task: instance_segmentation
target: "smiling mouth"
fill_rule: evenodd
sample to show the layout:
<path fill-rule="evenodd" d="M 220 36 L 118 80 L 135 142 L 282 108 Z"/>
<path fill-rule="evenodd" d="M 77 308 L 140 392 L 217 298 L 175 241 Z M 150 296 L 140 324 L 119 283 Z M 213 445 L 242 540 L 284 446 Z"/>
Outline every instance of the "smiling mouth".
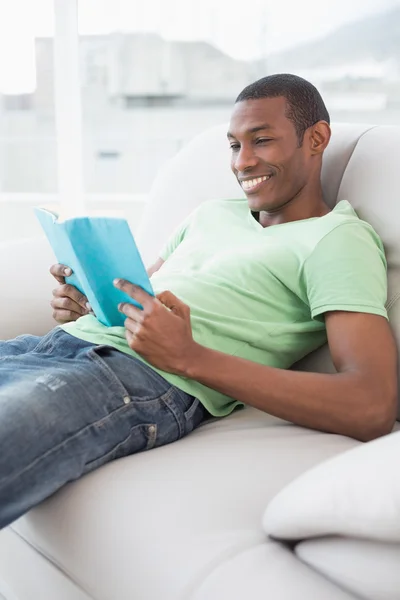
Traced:
<path fill-rule="evenodd" d="M 240 182 L 242 189 L 246 192 L 250 192 L 254 191 L 260 187 L 265 181 L 269 180 L 272 176 L 273 175 L 267 175 L 269 176 L 264 176 L 242 181 Z"/>

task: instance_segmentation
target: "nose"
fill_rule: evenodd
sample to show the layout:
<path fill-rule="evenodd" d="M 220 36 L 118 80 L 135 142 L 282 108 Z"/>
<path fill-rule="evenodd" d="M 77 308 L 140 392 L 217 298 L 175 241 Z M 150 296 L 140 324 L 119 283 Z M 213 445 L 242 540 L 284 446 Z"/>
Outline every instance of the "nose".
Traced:
<path fill-rule="evenodd" d="M 243 144 L 233 157 L 232 162 L 233 169 L 237 172 L 243 172 L 250 168 L 254 167 L 257 163 L 257 157 L 254 152 L 253 148 L 248 144 Z"/>

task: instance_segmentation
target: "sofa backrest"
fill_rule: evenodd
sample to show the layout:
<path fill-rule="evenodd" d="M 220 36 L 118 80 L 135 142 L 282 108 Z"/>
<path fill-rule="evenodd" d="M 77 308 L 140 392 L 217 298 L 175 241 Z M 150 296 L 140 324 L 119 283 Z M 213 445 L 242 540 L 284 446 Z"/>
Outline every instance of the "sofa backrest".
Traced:
<path fill-rule="evenodd" d="M 324 157 L 322 179 L 325 198 L 329 205 L 333 206 L 342 199 L 348 199 L 360 217 L 370 223 L 382 238 L 387 253 L 389 290 L 387 306 L 392 327 L 399 347 L 400 337 L 400 195 L 398 182 L 400 147 L 400 127 L 363 125 L 359 124 L 332 124 L 332 138 Z M 174 229 L 201 202 L 214 198 L 236 198 L 245 197 L 229 168 L 230 151 L 226 136 L 227 124 L 210 129 L 196 137 L 172 159 L 168 162 L 156 178 L 140 224 L 136 233 L 137 241 L 147 266 L 154 261 L 159 251 Z M 311 354 L 298 364 L 295 368 L 325 372 L 334 372 L 328 349 L 324 347 Z"/>

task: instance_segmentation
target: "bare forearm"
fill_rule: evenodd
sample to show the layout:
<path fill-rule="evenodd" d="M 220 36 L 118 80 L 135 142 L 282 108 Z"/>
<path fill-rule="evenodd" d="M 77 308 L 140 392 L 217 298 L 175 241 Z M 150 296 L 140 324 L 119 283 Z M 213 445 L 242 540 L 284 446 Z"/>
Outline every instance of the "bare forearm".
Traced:
<path fill-rule="evenodd" d="M 198 381 L 231 397 L 275 416 L 309 428 L 346 435 L 360 439 L 367 439 L 375 437 L 374 431 L 366 431 L 366 427 L 378 427 L 376 411 L 376 402 L 372 401 L 372 395 L 367 382 L 353 372 L 337 374 L 323 374 L 291 371 L 269 367 L 218 352 L 195 344 L 193 354 L 190 358 L 190 365 L 185 368 L 185 376 Z"/>

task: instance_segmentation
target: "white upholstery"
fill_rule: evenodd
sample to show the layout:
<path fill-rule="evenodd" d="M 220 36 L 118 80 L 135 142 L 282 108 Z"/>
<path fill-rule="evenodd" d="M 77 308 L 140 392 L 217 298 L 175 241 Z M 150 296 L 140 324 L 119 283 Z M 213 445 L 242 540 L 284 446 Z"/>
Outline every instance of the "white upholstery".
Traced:
<path fill-rule="evenodd" d="M 287 486 L 270 502 L 264 516 L 264 527 L 267 533 L 279 539 L 295 540 L 330 535 L 349 535 L 354 537 L 387 542 L 397 542 L 400 546 L 400 476 L 398 467 L 400 454 L 400 431 L 357 447 L 317 466 L 304 474 Z"/>
<path fill-rule="evenodd" d="M 213 572 L 192 596 L 186 596 L 192 600 L 253 599 L 264 598 L 268 600 L 296 600 L 300 598 L 328 600 L 354 600 L 354 596 L 337 587 L 334 583 L 322 578 L 319 573 L 296 560 L 290 549 L 278 544 L 264 541 L 260 544 L 235 554 L 219 568 Z"/>
<path fill-rule="evenodd" d="M 268 539 L 262 527 L 263 510 L 276 494 L 308 469 L 344 451 L 357 447 L 359 443 L 344 437 L 325 434 L 297 427 L 248 408 L 226 419 L 207 423 L 186 439 L 169 446 L 114 462 L 64 489 L 0 534 L 0 589 L 4 595 L 1 581 L 20 600 L 237 600 L 245 598 L 272 598 L 276 600 L 355 600 L 353 592 L 345 590 L 299 558 L 290 548 Z M 388 152 L 399 153 L 400 132 L 393 128 L 372 129 L 363 125 L 335 126 L 332 143 L 324 164 L 324 190 L 331 205 L 346 193 L 351 202 L 366 213 L 388 244 L 391 263 L 391 299 L 395 298 L 399 255 L 395 233 L 396 221 L 397 167 Z M 167 165 L 156 181 L 137 238 L 146 262 L 151 263 L 174 226 L 201 201 L 214 197 L 237 197 L 241 192 L 229 171 L 229 151 L 225 137 L 226 126 L 220 126 L 202 134 Z M 46 275 L 52 257 L 41 241 L 32 241 L 29 246 L 3 247 L 0 256 L 0 278 L 7 283 L 7 298 L 0 298 L 0 311 L 8 317 L 0 321 L 0 338 L 27 331 L 43 334 L 51 325 L 49 301 L 53 284 Z M 298 368 L 331 369 L 326 349 L 316 353 Z M 28 255 L 30 263 L 30 302 L 27 307 L 26 264 Z M 389 166 L 375 153 L 377 142 L 385 148 Z M 370 168 L 377 182 L 359 182 L 360 174 L 368 180 Z M 397 303 L 392 310 L 397 327 Z"/>
<path fill-rule="evenodd" d="M 357 142 L 356 151 L 352 154 L 342 178 L 338 192 L 337 201 L 348 199 L 361 218 L 372 224 L 384 242 L 388 263 L 388 298 L 387 307 L 391 325 L 395 335 L 398 347 L 400 347 L 400 246 L 399 226 L 400 206 L 399 202 L 398 163 L 398 157 L 400 153 L 400 127 L 375 127 L 363 134 Z M 312 369 L 333 372 L 334 368 L 325 349 L 309 356 L 302 363 L 302 368 L 308 370 Z M 399 401 L 398 418 L 400 418 L 400 403 Z M 331 159 L 329 153 L 326 158 Z"/>
<path fill-rule="evenodd" d="M 23 333 L 42 334 L 55 325 L 50 304 L 52 297 L 52 291 L 57 284 L 49 272 L 50 265 L 54 263 L 52 251 L 45 237 L 18 241 L 0 243 L 0 280 L 1 284 L 0 305 L 0 339 L 7 339 Z"/>
<path fill-rule="evenodd" d="M 265 505 L 278 491 L 300 473 L 317 463 L 357 444 L 354 440 L 323 434 L 292 426 L 253 409 L 235 413 L 231 418 L 205 424 L 190 436 L 169 446 L 115 462 L 69 486 L 16 523 L 11 530 L 63 571 L 90 597 L 100 600 L 153 600 L 220 599 L 243 600 L 243 588 L 252 587 L 245 579 L 237 590 L 223 573 L 235 571 L 237 562 L 243 554 L 257 555 L 267 540 L 261 525 L 261 519 Z M 276 573 L 295 562 L 292 554 L 272 546 L 261 552 L 265 559 L 265 571 L 258 569 L 259 583 L 254 582 L 253 591 L 279 587 Z M 291 575 L 302 600 L 321 596 L 322 578 L 299 565 Z M 9 550 L 9 544 L 2 545 L 0 531 L 0 581 Z M 341 600 L 347 597 L 333 587 L 329 598 Z M 289 598 L 292 585 L 288 581 L 282 592 L 282 598 Z"/>
<path fill-rule="evenodd" d="M 296 548 L 296 553 L 302 561 L 340 585 L 362 598 L 370 600 L 400 600 L 400 544 L 396 544 L 335 537 L 309 540 L 298 544 Z"/>
<path fill-rule="evenodd" d="M 230 169 L 230 150 L 226 135 L 228 125 L 224 124 L 212 128 L 196 137 L 172 159 L 167 164 L 157 178 L 153 186 L 147 206 L 135 236 L 145 263 L 149 266 L 157 257 L 159 251 L 175 227 L 202 202 L 214 198 L 240 198 L 245 196 Z M 323 170 L 324 193 L 327 201 L 332 207 L 337 201 L 337 195 L 345 169 L 352 155 L 360 137 L 370 130 L 372 126 L 354 125 L 336 126 L 327 152 Z"/>
<path fill-rule="evenodd" d="M 394 217 L 399 214 L 398 171 L 398 157 L 400 153 L 400 127 L 376 127 L 365 125 L 334 125 L 331 140 L 324 157 L 322 180 L 325 198 L 329 205 L 333 206 L 340 200 L 347 199 L 357 211 L 360 217 L 372 224 L 384 241 L 389 266 L 389 283 L 388 304 L 389 314 L 398 344 L 400 344 L 400 291 L 400 237 L 398 233 L 398 220 Z M 229 162 L 229 147 L 226 137 L 228 126 L 224 124 L 213 128 L 198 136 L 169 162 L 154 184 L 143 218 L 135 236 L 146 264 L 150 264 L 156 259 L 161 248 L 175 227 L 198 205 L 205 200 L 215 197 L 226 198 L 243 197 L 243 192 L 230 171 Z M 326 347 L 313 353 L 300 362 L 296 368 L 334 373 L 334 368 Z M 398 415 L 400 419 L 400 402 Z"/>

